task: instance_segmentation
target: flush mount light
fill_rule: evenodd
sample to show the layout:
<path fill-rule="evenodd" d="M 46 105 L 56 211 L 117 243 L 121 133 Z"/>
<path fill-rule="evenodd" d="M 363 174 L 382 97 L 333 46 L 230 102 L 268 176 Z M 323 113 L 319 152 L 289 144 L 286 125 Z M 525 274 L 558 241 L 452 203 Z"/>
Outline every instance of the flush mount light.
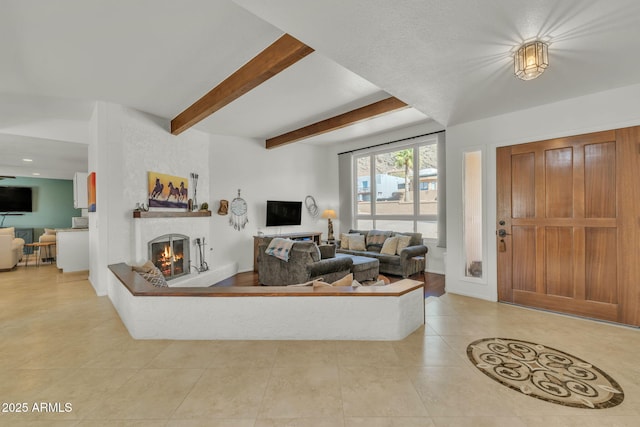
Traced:
<path fill-rule="evenodd" d="M 33 162 L 33 160 L 29 158 L 23 158 L 22 161 L 25 162 Z"/>
<path fill-rule="evenodd" d="M 32 173 L 33 176 L 40 176 L 40 173 L 36 172 Z"/>
<path fill-rule="evenodd" d="M 536 78 L 541 75 L 548 66 L 548 45 L 541 41 L 533 41 L 524 44 L 518 48 L 514 56 L 514 72 L 517 77 L 522 80 L 531 80 Z"/>

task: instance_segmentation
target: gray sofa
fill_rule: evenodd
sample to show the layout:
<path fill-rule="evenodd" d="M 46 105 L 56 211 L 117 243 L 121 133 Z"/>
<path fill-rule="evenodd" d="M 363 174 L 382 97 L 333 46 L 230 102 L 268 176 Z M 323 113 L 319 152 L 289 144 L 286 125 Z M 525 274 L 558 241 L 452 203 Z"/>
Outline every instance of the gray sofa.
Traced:
<path fill-rule="evenodd" d="M 351 273 L 352 260 L 347 258 L 331 258 L 323 259 L 319 248 L 313 241 L 303 241 L 295 242 L 291 248 L 289 260 L 285 261 L 265 253 L 272 238 L 265 238 L 259 246 L 258 251 L 258 280 L 261 285 L 280 286 L 304 283 L 314 279 L 323 278 L 326 282 L 331 283 Z"/>
<path fill-rule="evenodd" d="M 366 247 L 365 251 L 349 249 L 344 249 L 338 246 L 337 253 L 375 258 L 379 260 L 379 271 L 383 274 L 388 274 L 401 276 L 405 278 L 414 274 L 424 272 L 426 265 L 426 256 L 428 249 L 422 242 L 422 233 L 399 232 L 372 230 L 350 230 L 348 234 L 358 233 L 365 236 Z M 388 255 L 380 253 L 381 244 L 371 242 L 371 232 L 379 234 L 383 233 L 387 237 L 392 237 L 398 235 L 410 236 L 409 246 L 401 250 L 399 255 Z"/>

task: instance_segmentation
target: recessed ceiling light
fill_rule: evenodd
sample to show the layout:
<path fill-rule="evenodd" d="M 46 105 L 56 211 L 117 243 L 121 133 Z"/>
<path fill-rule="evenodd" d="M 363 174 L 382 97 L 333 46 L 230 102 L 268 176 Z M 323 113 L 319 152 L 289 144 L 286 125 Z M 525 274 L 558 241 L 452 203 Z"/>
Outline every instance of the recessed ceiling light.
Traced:
<path fill-rule="evenodd" d="M 29 158 L 23 158 L 23 160 L 22 158 L 23 162 L 33 162 L 33 160 Z"/>
<path fill-rule="evenodd" d="M 35 176 L 40 176 L 40 173 L 36 172 L 35 172 L 31 174 Z"/>

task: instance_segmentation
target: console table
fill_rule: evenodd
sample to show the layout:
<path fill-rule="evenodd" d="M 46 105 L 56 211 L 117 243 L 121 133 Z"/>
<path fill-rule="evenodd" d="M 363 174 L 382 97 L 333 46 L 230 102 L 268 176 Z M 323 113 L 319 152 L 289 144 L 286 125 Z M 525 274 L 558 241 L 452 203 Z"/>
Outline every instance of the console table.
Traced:
<path fill-rule="evenodd" d="M 274 234 L 258 236 L 253 236 L 254 240 L 254 260 L 253 264 L 254 270 L 256 273 L 258 270 L 257 260 L 258 256 L 258 248 L 265 238 L 276 238 L 276 237 L 294 240 L 303 241 L 312 240 L 318 245 L 320 245 L 321 238 L 322 232 L 299 232 L 297 233 Z"/>

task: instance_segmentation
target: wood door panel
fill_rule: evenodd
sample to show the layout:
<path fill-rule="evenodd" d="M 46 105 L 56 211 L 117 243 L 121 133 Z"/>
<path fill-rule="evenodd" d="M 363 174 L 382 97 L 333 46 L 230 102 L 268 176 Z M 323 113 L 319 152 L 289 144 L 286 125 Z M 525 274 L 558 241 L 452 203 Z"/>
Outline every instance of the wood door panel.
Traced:
<path fill-rule="evenodd" d="M 573 244 L 573 229 L 566 227 L 545 227 L 545 274 L 546 294 L 569 297 L 574 297 L 574 287 L 573 276 L 574 262 L 573 255 L 574 251 Z"/>
<path fill-rule="evenodd" d="M 512 156 L 511 161 L 512 200 L 511 204 L 512 208 L 512 218 L 522 218 L 535 217 L 535 153 L 525 153 Z"/>
<path fill-rule="evenodd" d="M 640 326 L 640 168 L 640 127 L 634 127 L 617 130 L 616 135 L 617 155 L 616 159 L 617 175 L 617 192 L 619 228 L 618 237 L 618 275 L 621 322 Z"/>
<path fill-rule="evenodd" d="M 545 204 L 546 218 L 573 218 L 573 151 L 572 147 L 549 150 L 545 151 Z"/>
<path fill-rule="evenodd" d="M 588 218 L 616 218 L 616 147 L 614 142 L 597 144 L 592 144 L 584 146 L 585 158 L 585 216 Z"/>
<path fill-rule="evenodd" d="M 496 229 L 505 229 L 507 236 L 498 238 L 498 286 L 499 300 L 640 326 L 640 127 L 635 127 L 555 139 L 499 148 L 496 157 L 497 180 L 497 209 Z"/>
<path fill-rule="evenodd" d="M 524 290 L 534 292 L 536 289 L 536 227 L 512 227 L 512 234 L 513 259 L 512 274 L 513 289 Z"/>
<path fill-rule="evenodd" d="M 587 228 L 585 232 L 585 297 L 587 300 L 617 304 L 617 230 L 609 228 Z"/>
<path fill-rule="evenodd" d="M 552 311 L 561 312 L 610 321 L 618 321 L 618 309 L 616 305 L 584 300 L 575 300 L 571 298 L 552 295 L 543 295 L 536 293 L 513 289 L 513 303 Z"/>

